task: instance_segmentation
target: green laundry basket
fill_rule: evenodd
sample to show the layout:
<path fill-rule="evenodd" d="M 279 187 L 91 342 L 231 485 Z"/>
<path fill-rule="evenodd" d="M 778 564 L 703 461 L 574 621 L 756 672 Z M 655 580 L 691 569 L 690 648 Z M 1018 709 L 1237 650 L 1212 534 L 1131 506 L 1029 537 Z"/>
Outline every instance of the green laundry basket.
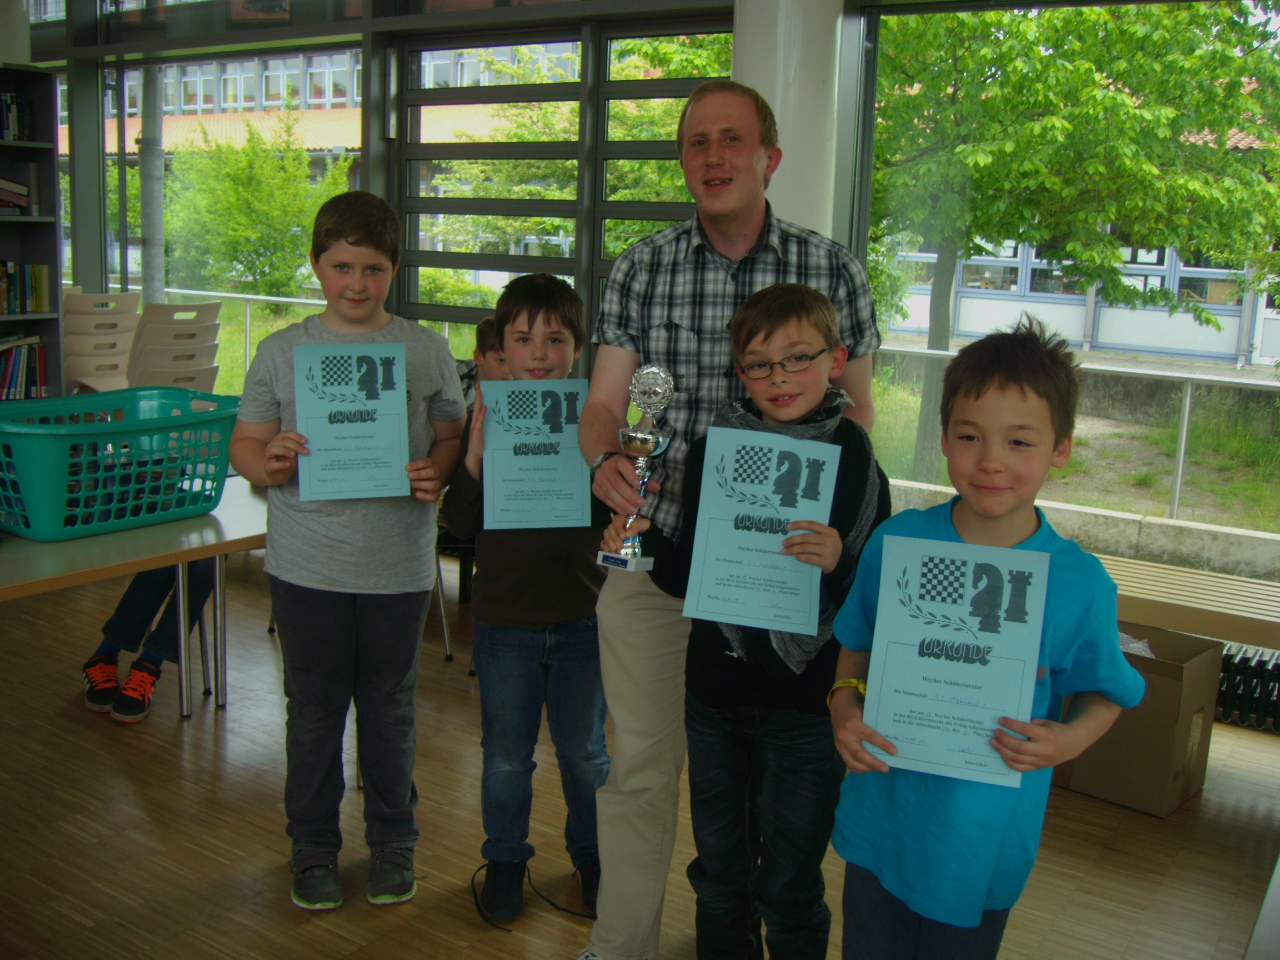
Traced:
<path fill-rule="evenodd" d="M 229 444 L 240 401 L 238 397 L 208 394 L 180 388 L 138 388 L 49 399 L 0 402 L 0 531 L 39 541 L 66 540 L 201 515 L 214 510 L 221 497 L 229 460 Z"/>

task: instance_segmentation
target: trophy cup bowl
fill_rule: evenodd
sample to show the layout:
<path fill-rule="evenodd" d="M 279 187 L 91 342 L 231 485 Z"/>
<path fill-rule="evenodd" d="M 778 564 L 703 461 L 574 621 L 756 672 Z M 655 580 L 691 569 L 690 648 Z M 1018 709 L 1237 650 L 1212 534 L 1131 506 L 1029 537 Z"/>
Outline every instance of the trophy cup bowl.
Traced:
<path fill-rule="evenodd" d="M 674 391 L 674 381 L 670 373 L 660 365 L 650 364 L 639 367 L 632 379 L 630 389 L 632 400 L 642 410 L 642 417 L 633 425 L 619 429 L 619 440 L 622 451 L 631 458 L 639 480 L 638 492 L 643 495 L 651 473 L 652 459 L 662 454 L 668 447 L 671 437 L 656 426 L 653 418 L 669 403 Z M 653 558 L 642 556 L 639 535 L 627 538 L 618 553 L 599 551 L 597 557 L 598 564 L 634 572 L 651 570 L 653 566 Z M 631 514 L 627 520 L 628 527 L 636 518 L 637 514 Z"/>

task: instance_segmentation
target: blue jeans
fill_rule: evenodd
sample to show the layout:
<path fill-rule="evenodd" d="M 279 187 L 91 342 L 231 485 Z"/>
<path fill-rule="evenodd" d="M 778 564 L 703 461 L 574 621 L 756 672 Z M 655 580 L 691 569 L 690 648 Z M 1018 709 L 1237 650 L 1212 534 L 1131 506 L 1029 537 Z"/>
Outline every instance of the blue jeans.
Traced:
<path fill-rule="evenodd" d="M 306 588 L 272 576 L 268 577 L 282 651 L 287 702 L 285 808 L 288 819 L 287 833 L 296 848 L 340 849 L 339 810 L 345 787 L 342 765 L 343 737 L 348 710 L 353 700 L 357 711 L 357 743 L 364 788 L 366 841 L 373 848 L 413 848 L 419 833 L 413 816 L 418 797 L 413 777 L 416 750 L 415 699 L 418 657 L 431 591 L 384 595 L 346 593 Z"/>
<path fill-rule="evenodd" d="M 607 779 L 610 765 L 604 730 L 606 707 L 601 679 L 596 619 L 559 622 L 539 631 L 493 626 L 474 621 L 474 660 L 481 693 L 483 768 L 481 791 L 483 825 L 487 836 L 480 853 L 486 860 L 521 861 L 533 858 L 534 848 L 528 841 L 535 751 L 545 702 L 568 814 L 565 829 L 566 847 L 574 862 L 598 858 L 595 792 Z"/>
<path fill-rule="evenodd" d="M 978 927 L 960 927 L 929 919 L 915 912 L 905 903 L 884 888 L 873 873 L 853 863 L 846 863 L 843 909 L 844 935 L 841 960 L 996 960 L 1011 909 L 984 911 Z"/>
<path fill-rule="evenodd" d="M 696 894 L 696 939 L 698 960 L 745 960 L 764 957 L 764 945 L 775 960 L 825 960 L 832 916 L 824 901 L 825 887 L 821 867 L 830 839 L 845 768 L 836 751 L 828 716 L 781 709 L 712 708 L 686 693 L 685 719 L 688 742 L 690 805 L 697 856 L 686 871 Z M 768 930 L 761 942 L 761 920 Z"/>
<path fill-rule="evenodd" d="M 178 604 L 173 596 L 178 568 L 174 566 L 141 571 L 133 577 L 111 616 L 103 625 L 103 638 L 127 651 L 137 651 L 142 644 L 168 662 L 176 662 L 178 658 L 179 640 L 176 622 Z M 216 558 L 193 560 L 188 566 L 188 634 L 198 619 L 201 611 L 213 590 Z M 161 613 L 158 623 L 151 629 L 157 613 Z"/>

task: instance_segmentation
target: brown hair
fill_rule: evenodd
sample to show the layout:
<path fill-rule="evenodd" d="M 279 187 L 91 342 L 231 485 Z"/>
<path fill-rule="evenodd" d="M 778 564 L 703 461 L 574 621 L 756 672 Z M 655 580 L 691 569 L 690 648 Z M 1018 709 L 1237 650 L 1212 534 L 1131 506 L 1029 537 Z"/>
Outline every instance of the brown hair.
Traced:
<path fill-rule="evenodd" d="M 483 355 L 502 350 L 502 343 L 498 335 L 496 320 L 493 316 L 482 319 L 476 326 L 475 335 L 475 349 Z"/>
<path fill-rule="evenodd" d="M 1065 338 L 1056 333 L 1048 333 L 1042 322 L 1024 313 L 1012 330 L 993 333 L 962 348 L 948 364 L 944 373 L 940 412 L 942 428 L 945 434 L 955 401 L 960 396 L 979 398 L 993 386 L 1000 389 L 1016 386 L 1034 393 L 1046 401 L 1049 407 L 1055 446 L 1073 433 L 1079 394 L 1078 365 Z"/>
<path fill-rule="evenodd" d="M 678 155 L 683 155 L 686 118 L 693 105 L 699 100 L 706 96 L 717 93 L 731 93 L 746 97 L 754 104 L 758 120 L 760 144 L 766 152 L 775 149 L 778 145 L 778 132 L 776 119 L 772 108 L 759 92 L 747 85 L 725 78 L 706 80 L 691 91 L 679 118 L 676 139 Z"/>
<path fill-rule="evenodd" d="M 350 191 L 330 198 L 317 211 L 313 228 L 311 254 L 316 260 L 335 243 L 343 241 L 356 246 L 368 247 L 386 256 L 393 268 L 399 265 L 401 256 L 401 229 L 400 218 L 390 204 L 377 195 L 364 191 Z"/>
<path fill-rule="evenodd" d="M 740 361 L 750 344 L 760 335 L 769 336 L 792 320 L 798 320 L 810 324 L 820 335 L 828 348 L 835 349 L 841 346 L 838 318 L 834 305 L 826 295 L 809 286 L 793 283 L 780 283 L 757 291 L 736 311 L 730 326 L 731 347 L 735 361 Z"/>
<path fill-rule="evenodd" d="M 495 332 L 499 345 L 504 344 L 506 328 L 522 313 L 526 313 L 531 327 L 540 315 L 546 323 L 549 317 L 555 317 L 574 339 L 574 350 L 580 349 L 586 342 L 582 300 L 567 282 L 551 274 L 538 273 L 517 277 L 508 283 L 499 298 L 495 310 Z"/>

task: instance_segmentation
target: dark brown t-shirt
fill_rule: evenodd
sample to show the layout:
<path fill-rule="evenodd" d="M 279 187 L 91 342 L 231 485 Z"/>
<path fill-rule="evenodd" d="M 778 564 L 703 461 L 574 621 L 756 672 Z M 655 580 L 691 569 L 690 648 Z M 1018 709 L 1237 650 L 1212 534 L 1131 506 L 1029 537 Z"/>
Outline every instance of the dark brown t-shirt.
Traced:
<path fill-rule="evenodd" d="M 612 518 L 606 506 L 592 496 L 592 526 L 575 528 L 547 528 L 491 531 L 483 529 L 483 481 L 472 477 L 463 463 L 469 448 L 470 415 L 463 433 L 462 450 L 456 473 L 441 503 L 441 517 L 454 537 L 465 540 L 475 536 L 476 548 L 471 607 L 474 618 L 488 625 L 538 630 L 559 622 L 594 617 L 597 597 L 606 573 L 595 561 L 603 531 Z"/>

